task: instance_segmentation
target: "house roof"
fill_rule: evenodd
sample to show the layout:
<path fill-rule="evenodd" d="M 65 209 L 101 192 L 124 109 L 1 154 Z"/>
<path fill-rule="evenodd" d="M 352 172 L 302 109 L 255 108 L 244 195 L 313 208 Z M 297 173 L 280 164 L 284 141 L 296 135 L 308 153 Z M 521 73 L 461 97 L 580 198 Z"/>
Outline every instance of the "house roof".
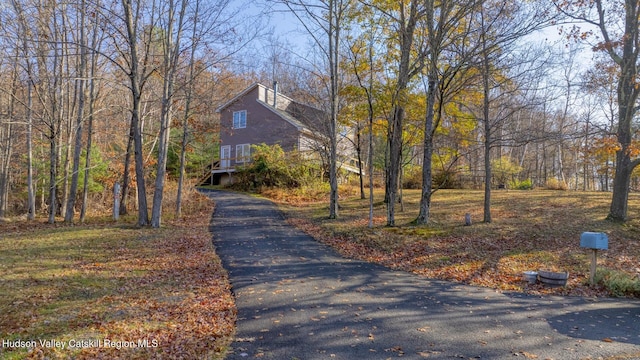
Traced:
<path fill-rule="evenodd" d="M 319 133 L 324 133 L 322 126 L 322 119 L 323 111 L 296 101 L 280 93 L 277 94 L 279 100 L 285 99 L 287 104 L 286 109 L 280 106 L 276 107 L 260 99 L 256 99 L 257 102 L 266 108 L 294 126 L 298 131 L 302 131 L 310 134 Z M 216 110 L 218 113 L 233 104 L 233 103 L 258 87 L 261 87 L 268 91 L 274 91 L 270 88 L 257 82 L 246 88 L 231 99 L 220 106 Z M 280 101 L 277 103 L 280 105 Z"/>
<path fill-rule="evenodd" d="M 242 97 L 253 90 L 257 87 L 261 87 L 265 89 L 273 91 L 273 90 L 262 84 L 257 82 L 255 82 L 243 90 L 235 96 L 229 100 L 218 107 L 215 111 L 219 113 L 220 112 L 225 108 L 229 106 Z M 290 101 L 294 101 L 282 94 L 278 94 L 279 97 L 283 97 Z"/>
<path fill-rule="evenodd" d="M 270 111 L 276 114 L 294 126 L 299 130 L 307 129 L 307 126 L 294 117 L 287 113 L 287 112 L 274 107 L 274 106 L 270 105 L 265 102 L 258 99 L 259 100 L 256 100 L 258 103 L 266 108 Z"/>

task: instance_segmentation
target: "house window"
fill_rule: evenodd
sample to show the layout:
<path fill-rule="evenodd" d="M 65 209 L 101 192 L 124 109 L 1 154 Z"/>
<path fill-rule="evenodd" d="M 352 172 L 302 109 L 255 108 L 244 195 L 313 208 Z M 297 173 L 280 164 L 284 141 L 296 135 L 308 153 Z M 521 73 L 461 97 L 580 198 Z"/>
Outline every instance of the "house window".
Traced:
<path fill-rule="evenodd" d="M 235 129 L 246 128 L 246 110 L 241 110 L 243 111 L 237 111 L 233 113 L 233 128 Z"/>
<path fill-rule="evenodd" d="M 250 152 L 251 148 L 250 144 L 239 144 L 241 145 L 236 145 L 236 163 L 242 163 L 249 162 L 250 160 Z"/>

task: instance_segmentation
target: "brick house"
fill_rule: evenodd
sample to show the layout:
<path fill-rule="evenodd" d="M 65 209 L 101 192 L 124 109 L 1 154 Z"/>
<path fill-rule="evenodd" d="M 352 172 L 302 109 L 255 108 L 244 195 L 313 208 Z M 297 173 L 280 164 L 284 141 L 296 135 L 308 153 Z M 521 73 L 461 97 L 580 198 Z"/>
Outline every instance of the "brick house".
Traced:
<path fill-rule="evenodd" d="M 251 160 L 250 155 L 251 145 L 263 144 L 272 145 L 279 144 L 285 152 L 295 150 L 312 153 L 317 152 L 326 144 L 326 115 L 323 111 L 295 101 L 288 97 L 278 93 L 276 82 L 273 90 L 259 83 L 254 83 L 227 102 L 222 105 L 216 110 L 220 115 L 220 146 L 219 161 L 213 165 L 211 183 L 216 184 L 225 184 L 231 182 L 236 168 Z M 348 138 L 347 132 L 343 132 L 339 144 L 339 152 L 346 158 L 353 157 L 353 147 Z M 346 164 L 342 168 L 352 171 L 353 167 Z"/>

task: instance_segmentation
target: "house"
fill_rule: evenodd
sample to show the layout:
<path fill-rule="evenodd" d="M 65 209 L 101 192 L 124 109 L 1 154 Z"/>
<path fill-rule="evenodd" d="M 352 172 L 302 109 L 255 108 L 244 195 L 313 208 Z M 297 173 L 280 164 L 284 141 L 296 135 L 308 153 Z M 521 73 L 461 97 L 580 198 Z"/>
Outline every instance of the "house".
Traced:
<path fill-rule="evenodd" d="M 233 181 L 233 174 L 237 168 L 250 161 L 251 145 L 262 144 L 272 145 L 279 144 L 285 152 L 295 150 L 312 153 L 326 148 L 327 118 L 326 113 L 318 109 L 295 101 L 288 97 L 278 93 L 277 84 L 271 89 L 259 83 L 254 83 L 227 102 L 222 105 L 216 110 L 220 115 L 220 148 L 219 161 L 213 166 L 211 184 L 225 184 Z M 353 148 L 345 131 L 339 143 L 340 152 L 343 158 L 353 158 Z M 352 166 L 346 164 L 342 167 L 350 171 L 358 171 Z"/>

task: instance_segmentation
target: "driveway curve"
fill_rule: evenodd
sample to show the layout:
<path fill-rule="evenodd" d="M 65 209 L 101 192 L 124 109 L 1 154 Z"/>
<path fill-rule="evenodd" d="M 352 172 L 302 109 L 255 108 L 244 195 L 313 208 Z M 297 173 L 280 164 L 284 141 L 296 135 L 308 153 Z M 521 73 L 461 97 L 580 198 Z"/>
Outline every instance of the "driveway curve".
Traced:
<path fill-rule="evenodd" d="M 333 250 L 286 223 L 281 213 L 272 202 L 242 194 L 220 191 L 207 191 L 216 204 L 211 226 L 215 248 L 229 274 L 238 310 L 237 334 L 227 359 L 385 359 L 401 357 L 408 359 L 602 359 L 640 359 L 640 301 L 617 299 L 590 299 L 574 297 L 537 297 L 433 280 L 342 257 Z"/>

